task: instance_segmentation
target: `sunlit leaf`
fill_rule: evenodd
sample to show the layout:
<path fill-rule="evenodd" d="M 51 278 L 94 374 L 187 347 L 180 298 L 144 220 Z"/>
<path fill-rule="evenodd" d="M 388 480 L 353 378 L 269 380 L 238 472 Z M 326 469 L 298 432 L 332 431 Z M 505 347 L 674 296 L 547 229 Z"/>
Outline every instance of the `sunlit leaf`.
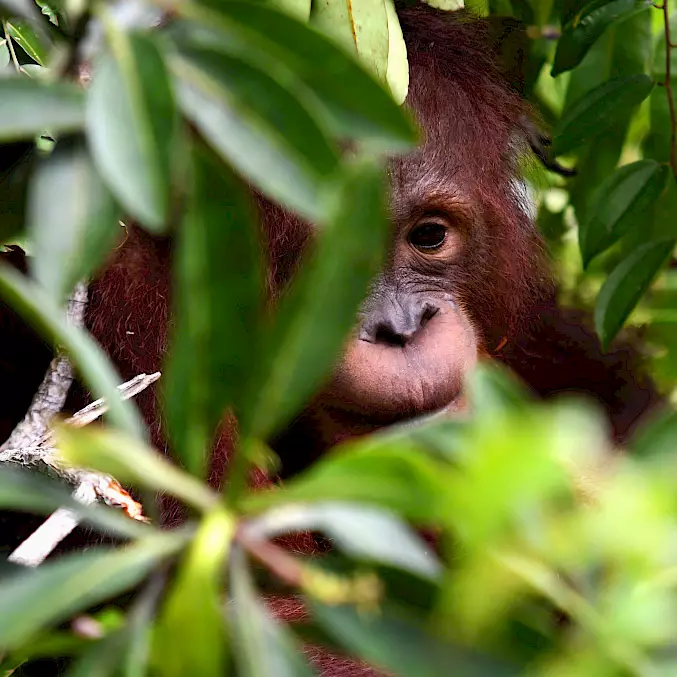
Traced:
<path fill-rule="evenodd" d="M 226 635 L 221 598 L 221 585 L 224 563 L 234 531 L 234 523 L 231 517 L 220 509 L 205 516 L 181 565 L 158 621 L 155 637 L 156 661 L 161 674 L 170 677 L 181 677 L 192 674 L 208 677 L 222 677 L 225 672 L 226 648 Z"/>
<path fill-rule="evenodd" d="M 590 91 L 567 110 L 560 120 L 554 132 L 553 153 L 559 155 L 567 153 L 612 125 L 614 121 L 626 115 L 649 95 L 654 85 L 650 77 L 641 73 L 633 76 L 616 78 L 610 80 Z"/>
<path fill-rule="evenodd" d="M 311 10 L 311 0 L 267 0 L 268 4 L 272 7 L 280 11 L 284 11 L 291 16 L 296 18 L 301 21 L 308 21 Z"/>
<path fill-rule="evenodd" d="M 576 13 L 564 28 L 558 43 L 551 75 L 555 76 L 578 65 L 595 41 L 603 34 L 605 30 L 615 22 L 626 19 L 639 12 L 648 9 L 651 5 L 651 0 L 591 0 L 580 12 Z"/>
<path fill-rule="evenodd" d="M 34 173 L 30 190 L 28 223 L 35 257 L 32 269 L 34 276 L 56 303 L 61 303 L 79 279 L 87 278 L 99 267 L 121 233 L 118 209 L 112 197 L 99 178 L 90 161 L 87 151 L 81 143 L 61 142 Z"/>
<path fill-rule="evenodd" d="M 389 41 L 386 80 L 396 102 L 401 105 L 405 100 L 408 92 L 409 82 L 409 69 L 406 46 L 395 8 L 393 0 L 384 0 L 388 25 L 388 33 Z"/>
<path fill-rule="evenodd" d="M 178 11 L 222 32 L 227 46 L 250 60 L 258 59 L 263 67 L 280 61 L 315 94 L 326 115 L 326 121 L 337 134 L 367 140 L 378 149 L 405 150 L 414 144 L 416 135 L 410 120 L 395 103 L 390 95 L 349 56 L 335 44 L 315 30 L 263 5 L 234 0 L 227 3 L 208 2 L 214 11 L 202 9 L 192 4 L 183 3 Z"/>
<path fill-rule="evenodd" d="M 177 84 L 182 108 L 189 119 L 193 121 L 216 151 L 228 162 L 258 185 L 272 197 L 311 218 L 322 218 L 321 199 L 323 184 L 336 168 L 338 160 L 337 152 L 303 102 L 264 71 L 224 52 L 195 47 L 183 47 L 183 59 L 174 64 L 181 78 Z"/>
<path fill-rule="evenodd" d="M 72 497 L 72 491 L 36 470 L 32 471 L 12 467 L 8 463 L 0 466 L 0 508 L 35 512 L 39 514 L 48 514 L 62 507 L 71 509 L 90 525 L 104 532 L 127 538 L 139 538 L 149 534 L 151 528 L 127 517 L 117 510 L 98 505 L 87 506 L 76 502 Z"/>
<path fill-rule="evenodd" d="M 104 352 L 86 332 L 67 323 L 63 311 L 57 307 L 41 288 L 27 279 L 16 271 L 6 266 L 0 266 L 0 296 L 5 301 L 38 332 L 48 340 L 56 340 L 68 351 L 69 357 L 95 396 L 105 398 L 109 407 L 110 421 L 132 436 L 141 436 L 144 427 L 136 409 L 131 402 L 122 400 L 117 386 L 121 381 Z"/>
<path fill-rule="evenodd" d="M 642 160 L 622 167 L 604 181 L 597 189 L 595 203 L 591 206 L 589 219 L 579 226 L 579 241 L 584 267 L 588 264 L 595 256 L 609 247 L 631 229 L 642 228 L 654 203 L 665 187 L 669 176 L 669 168 L 652 160 Z"/>
<path fill-rule="evenodd" d="M 433 7 L 443 10 L 449 11 L 453 11 L 464 7 L 464 0 L 424 0 L 427 4 Z"/>
<path fill-rule="evenodd" d="M 675 245 L 675 240 L 660 240 L 643 244 L 620 263 L 609 276 L 598 294 L 595 310 L 595 326 L 603 345 L 608 346 L 655 277 L 670 256 Z"/>
<path fill-rule="evenodd" d="M 41 66 L 45 66 L 48 54 L 48 50 L 44 46 L 35 32 L 26 22 L 16 20 L 11 22 L 7 21 L 6 23 L 8 35 L 25 51 L 28 56 Z"/>
<path fill-rule="evenodd" d="M 187 503 L 201 510 L 210 510 L 218 500 L 208 487 L 170 462 L 166 457 L 142 443 L 110 430 L 76 429 L 61 425 L 57 430 L 57 446 L 61 457 L 75 467 L 91 468 L 111 475 L 121 482 L 166 492 L 182 499 Z"/>
<path fill-rule="evenodd" d="M 202 474 L 208 462 L 211 437 L 227 406 L 238 405 L 254 360 L 255 340 L 262 310 L 261 253 L 257 242 L 258 230 L 245 186 L 205 150 L 194 153 L 193 184 L 183 224 L 178 237 L 176 264 L 176 329 L 166 374 L 166 413 L 177 453 L 191 472 Z"/>
<path fill-rule="evenodd" d="M 228 607 L 232 621 L 233 635 L 233 646 L 239 674 L 243 677 L 311 677 L 315 674 L 308 665 L 303 655 L 295 644 L 293 636 L 288 629 L 271 618 L 262 603 L 258 598 L 241 550 L 237 549 L 233 553 L 230 563 L 230 592 L 231 598 Z"/>
<path fill-rule="evenodd" d="M 440 565 L 427 544 L 396 517 L 385 511 L 357 504 L 333 502 L 321 502 L 308 505 L 288 505 L 272 510 L 253 521 L 247 528 L 261 538 L 302 531 L 321 531 L 332 539 L 337 548 L 352 557 L 365 559 L 393 566 L 427 578 L 436 578 L 440 572 Z"/>
<path fill-rule="evenodd" d="M 349 2 L 329 0 L 320 0 L 313 4 L 310 20 L 311 24 L 334 39 L 348 51 L 356 53 L 359 57 L 381 80 L 385 80 L 388 66 L 389 38 L 389 20 L 386 13 L 386 3 L 382 0 L 353 0 Z"/>
<path fill-rule="evenodd" d="M 176 553 L 183 545 L 185 536 L 167 533 L 153 537 L 119 549 L 101 548 L 91 549 L 87 552 L 65 556 L 53 562 L 47 562 L 40 567 L 5 578 L 0 583 L 0 607 L 4 611 L 0 616 L 0 648 L 5 649 L 16 647 L 30 638 L 33 633 L 49 625 L 66 619 L 74 613 L 129 589 L 142 580 L 153 568 Z"/>
<path fill-rule="evenodd" d="M 111 37 L 111 52 L 102 57 L 87 95 L 87 135 L 93 158 L 103 178 L 122 205 L 146 226 L 158 231 L 166 226 L 170 203 L 170 183 L 176 122 L 176 116 L 172 91 L 162 55 L 154 41 L 146 36 L 116 32 Z"/>
<path fill-rule="evenodd" d="M 329 606 L 311 600 L 309 604 L 313 616 L 325 631 L 347 651 L 380 668 L 405 677 L 438 677 L 449 674 L 471 677 L 510 677 L 522 674 L 518 667 L 494 660 L 489 656 L 461 645 L 444 642 L 423 630 L 421 619 L 412 618 L 396 608 L 389 606 L 376 613 L 361 612 L 350 606 Z"/>
<path fill-rule="evenodd" d="M 83 127 L 85 117 L 83 92 L 75 86 L 62 83 L 42 84 L 34 79 L 23 77 L 0 78 L 0 98 L 3 102 L 0 108 L 0 141 L 23 139 L 30 139 L 48 130 L 53 133 L 77 131 Z"/>

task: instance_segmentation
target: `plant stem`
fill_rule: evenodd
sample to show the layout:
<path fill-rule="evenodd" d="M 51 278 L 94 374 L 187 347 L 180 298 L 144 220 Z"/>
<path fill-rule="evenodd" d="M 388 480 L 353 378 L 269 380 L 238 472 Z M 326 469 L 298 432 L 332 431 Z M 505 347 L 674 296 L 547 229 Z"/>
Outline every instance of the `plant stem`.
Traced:
<path fill-rule="evenodd" d="M 669 4 L 669 0 L 663 0 L 662 9 L 664 16 L 664 24 L 666 48 L 666 70 L 665 87 L 668 100 L 671 129 L 670 152 L 670 166 L 674 177 L 677 182 L 677 113 L 672 91 L 671 74 L 671 50 L 674 46 L 671 39 L 670 21 Z"/>

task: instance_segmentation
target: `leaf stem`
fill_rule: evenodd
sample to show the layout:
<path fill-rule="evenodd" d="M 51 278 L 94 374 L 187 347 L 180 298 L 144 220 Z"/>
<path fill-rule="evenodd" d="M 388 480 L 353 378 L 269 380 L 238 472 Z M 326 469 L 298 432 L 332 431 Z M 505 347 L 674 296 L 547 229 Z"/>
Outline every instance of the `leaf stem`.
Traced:
<path fill-rule="evenodd" d="M 7 25 L 7 21 L 3 21 L 3 27 L 5 38 L 11 57 L 12 61 L 17 72 L 21 72 L 21 67 L 18 61 L 14 48 L 12 39 L 9 34 Z"/>
<path fill-rule="evenodd" d="M 669 109 L 671 129 L 670 154 L 670 166 L 674 177 L 677 182 L 677 113 L 672 91 L 671 74 L 671 51 L 675 46 L 672 42 L 671 38 L 669 4 L 669 0 L 664 0 L 661 8 L 664 15 L 664 25 L 666 48 L 666 71 L 665 86 Z"/>

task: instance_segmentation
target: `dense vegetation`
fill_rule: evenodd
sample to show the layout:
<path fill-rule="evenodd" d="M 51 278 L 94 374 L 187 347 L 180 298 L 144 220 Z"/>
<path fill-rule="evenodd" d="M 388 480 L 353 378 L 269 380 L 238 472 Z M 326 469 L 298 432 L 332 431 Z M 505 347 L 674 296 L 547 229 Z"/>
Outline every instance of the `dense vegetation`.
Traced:
<path fill-rule="evenodd" d="M 353 0 L 349 10 L 338 0 L 213 1 L 158 0 L 119 2 L 0 0 L 4 36 L 0 45 L 1 243 L 22 243 L 36 259 L 32 280 L 0 268 L 0 297 L 65 350 L 86 384 L 111 407 L 104 428 L 57 427 L 57 446 L 64 461 L 110 474 L 125 486 L 171 494 L 189 506 L 195 519 L 176 532 L 133 521 L 108 507 L 81 505 L 58 483 L 5 462 L 0 469 L 0 505 L 45 513 L 67 505 L 93 528 L 130 539 L 124 548 L 95 547 L 26 570 L 0 569 L 0 675 L 38 656 L 76 656 L 71 675 L 312 675 L 298 649 L 302 634 L 407 677 L 429 675 L 668 676 L 677 671 L 677 492 L 675 488 L 677 421 L 669 413 L 636 435 L 626 456 L 611 455 L 599 412 L 587 402 L 534 403 L 501 371 L 482 367 L 469 384 L 474 418 L 385 432 L 327 457 L 282 489 L 257 495 L 245 486 L 250 466 L 274 462 L 264 441 L 288 422 L 329 368 L 379 259 L 387 224 L 382 210 L 384 157 L 414 146 L 417 132 L 401 108 L 408 82 L 406 52 L 391 1 Z M 641 333 L 651 371 L 668 394 L 677 386 L 677 288 L 671 259 L 677 237 L 676 26 L 668 0 L 466 0 L 467 6 L 515 29 L 504 38 L 505 63 L 524 53 L 523 88 L 553 132 L 548 158 L 578 171 L 574 179 L 525 163 L 540 222 L 559 270 L 565 301 L 592 310 L 597 331 L 606 345 L 621 331 Z M 134 219 L 154 233 L 178 232 L 176 331 L 163 381 L 168 422 L 183 470 L 150 448 L 134 404 L 119 397 L 114 369 L 85 331 L 66 321 L 63 309 L 77 281 L 91 276 L 116 238 L 120 219 Z M 262 290 L 258 243 L 241 179 L 321 225 L 318 245 L 271 324 L 258 322 Z M 203 484 L 212 431 L 226 405 L 236 410 L 240 423 L 239 461 L 223 496 Z M 274 623 L 265 612 L 258 589 L 271 576 L 305 596 L 314 621 L 303 630 Z M 325 532 L 338 549 L 329 559 L 306 561 L 269 544 L 276 534 L 312 528 Z M 434 526 L 452 565 L 440 564 L 408 524 Z M 211 204 L 209 195 L 232 195 L 229 221 Z M 125 611 L 107 601 L 134 588 L 139 592 Z M 351 139 L 357 151 L 350 160 L 339 157 L 337 140 Z M 352 43 L 351 19 L 364 26 L 357 44 Z M 453 12 L 461 0 L 437 0 L 436 5 Z M 11 162 L 34 145 L 30 162 Z"/>

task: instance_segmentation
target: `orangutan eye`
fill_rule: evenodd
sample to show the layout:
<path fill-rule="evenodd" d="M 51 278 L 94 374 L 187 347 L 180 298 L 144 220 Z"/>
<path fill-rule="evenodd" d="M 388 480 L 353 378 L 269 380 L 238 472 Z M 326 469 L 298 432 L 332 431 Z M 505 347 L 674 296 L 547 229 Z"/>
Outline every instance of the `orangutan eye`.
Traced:
<path fill-rule="evenodd" d="M 423 251 L 428 251 L 440 248 L 446 239 L 447 229 L 444 225 L 434 222 L 428 222 L 416 226 L 409 234 L 409 241 L 412 246 Z"/>

